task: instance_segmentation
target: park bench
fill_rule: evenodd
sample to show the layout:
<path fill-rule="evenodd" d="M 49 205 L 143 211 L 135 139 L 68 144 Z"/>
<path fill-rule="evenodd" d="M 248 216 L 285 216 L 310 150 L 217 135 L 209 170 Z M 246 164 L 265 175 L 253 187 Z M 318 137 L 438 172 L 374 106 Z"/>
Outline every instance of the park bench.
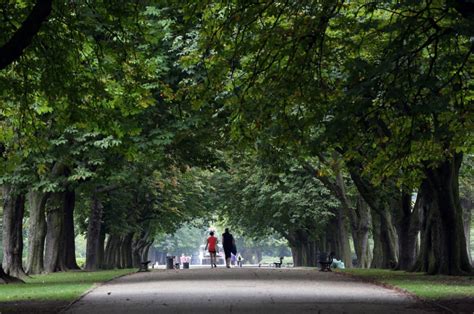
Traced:
<path fill-rule="evenodd" d="M 321 266 L 320 271 L 331 271 L 331 269 L 330 267 L 333 262 L 333 259 L 335 255 L 332 251 L 328 256 L 327 252 L 321 252 L 319 255 L 319 261 L 318 261 Z"/>
<path fill-rule="evenodd" d="M 283 257 L 278 258 L 281 260 L 279 262 L 275 262 L 273 263 L 276 268 L 281 268 L 282 263 L 283 259 Z"/>
<path fill-rule="evenodd" d="M 139 272 L 145 272 L 149 271 L 148 268 L 148 264 L 152 262 L 150 261 L 145 261 L 140 263 L 140 267 L 138 271 Z"/>

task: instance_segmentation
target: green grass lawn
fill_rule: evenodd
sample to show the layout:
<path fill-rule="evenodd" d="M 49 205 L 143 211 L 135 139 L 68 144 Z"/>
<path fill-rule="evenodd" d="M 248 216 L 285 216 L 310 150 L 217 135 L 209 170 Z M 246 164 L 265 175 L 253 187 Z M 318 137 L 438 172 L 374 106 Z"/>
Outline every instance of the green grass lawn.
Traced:
<path fill-rule="evenodd" d="M 346 269 L 340 271 L 373 281 L 379 282 L 400 288 L 414 294 L 419 297 L 430 300 L 435 300 L 455 298 L 474 298 L 474 276 L 431 276 L 420 273 L 410 273 L 402 271 L 398 271 L 374 269 Z"/>
<path fill-rule="evenodd" d="M 0 302 L 25 301 L 72 301 L 89 289 L 95 284 L 109 280 L 118 276 L 130 273 L 136 271 L 136 269 L 122 269 L 120 270 L 112 270 L 92 272 L 78 271 L 66 272 L 40 275 L 36 275 L 26 279 L 24 284 L 6 284 L 0 285 Z"/>

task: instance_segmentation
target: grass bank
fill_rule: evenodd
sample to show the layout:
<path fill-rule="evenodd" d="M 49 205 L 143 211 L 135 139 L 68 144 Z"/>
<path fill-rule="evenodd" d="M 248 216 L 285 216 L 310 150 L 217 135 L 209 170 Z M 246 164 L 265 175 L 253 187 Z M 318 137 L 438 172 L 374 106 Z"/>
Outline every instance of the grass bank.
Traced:
<path fill-rule="evenodd" d="M 25 284 L 6 284 L 0 285 L 0 311 L 28 309 L 32 306 L 36 307 L 40 304 L 40 308 L 47 311 L 50 307 L 54 308 L 66 305 L 76 299 L 96 284 L 101 283 L 122 275 L 136 271 L 136 269 L 123 269 L 119 270 L 112 270 L 92 272 L 76 271 L 48 274 L 36 275 L 25 279 Z"/>
<path fill-rule="evenodd" d="M 433 276 L 422 273 L 413 273 L 401 271 L 397 271 L 376 269 L 345 269 L 340 271 L 373 282 L 377 282 L 399 288 L 415 295 L 420 298 L 446 306 L 456 312 L 474 309 L 474 276 L 449 276 L 439 275 Z"/>

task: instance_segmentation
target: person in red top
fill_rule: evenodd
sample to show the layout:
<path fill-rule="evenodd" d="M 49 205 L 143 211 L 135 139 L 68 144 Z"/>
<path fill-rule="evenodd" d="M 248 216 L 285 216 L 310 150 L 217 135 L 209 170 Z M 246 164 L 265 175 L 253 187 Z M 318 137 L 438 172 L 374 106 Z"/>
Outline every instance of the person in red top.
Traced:
<path fill-rule="evenodd" d="M 217 242 L 218 242 L 217 237 L 214 236 L 214 232 L 212 231 L 211 230 L 210 235 L 207 239 L 205 250 L 208 250 L 210 254 L 210 258 L 211 268 L 216 267 L 217 267 L 216 262 Z"/>

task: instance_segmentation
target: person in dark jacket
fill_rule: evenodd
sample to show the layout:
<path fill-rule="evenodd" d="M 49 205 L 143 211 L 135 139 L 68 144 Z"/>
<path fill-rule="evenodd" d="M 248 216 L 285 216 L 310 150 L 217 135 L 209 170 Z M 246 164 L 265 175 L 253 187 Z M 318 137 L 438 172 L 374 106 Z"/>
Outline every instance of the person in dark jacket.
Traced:
<path fill-rule="evenodd" d="M 229 228 L 226 228 L 224 233 L 222 235 L 222 240 L 224 252 L 225 253 L 226 265 L 227 268 L 230 268 L 230 264 L 231 254 L 236 254 L 236 248 L 235 241 L 232 235 L 229 231 Z"/>

